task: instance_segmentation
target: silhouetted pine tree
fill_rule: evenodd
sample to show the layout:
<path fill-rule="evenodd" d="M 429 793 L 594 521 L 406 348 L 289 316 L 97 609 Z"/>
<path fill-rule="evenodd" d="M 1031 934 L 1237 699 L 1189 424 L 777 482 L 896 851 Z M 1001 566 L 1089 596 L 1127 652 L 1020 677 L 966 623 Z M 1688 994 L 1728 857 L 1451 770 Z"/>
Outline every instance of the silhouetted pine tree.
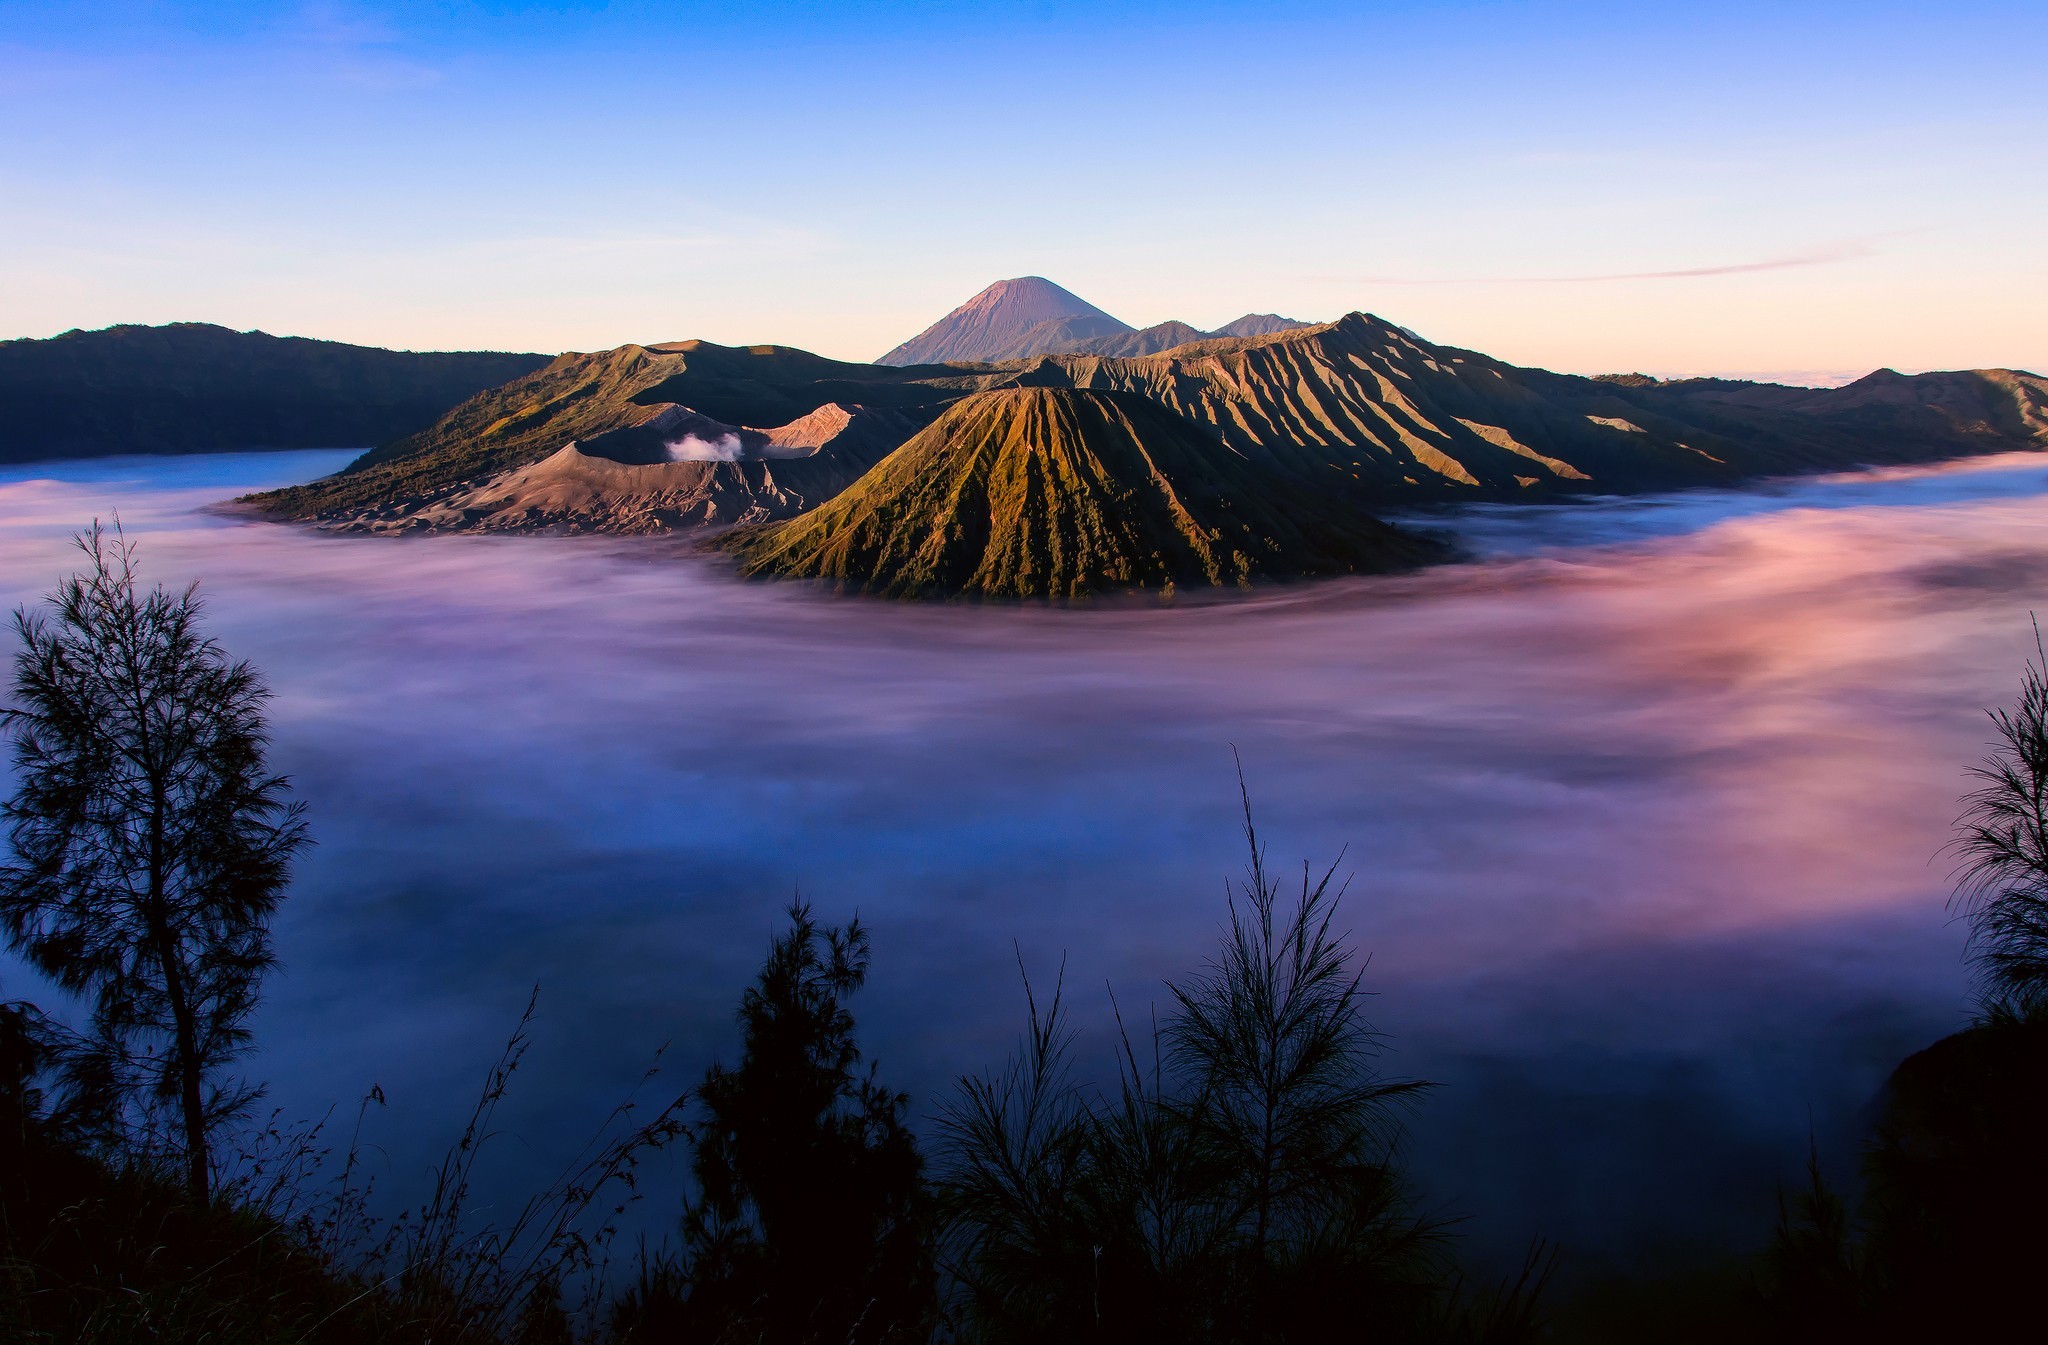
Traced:
<path fill-rule="evenodd" d="M 1363 965 L 1332 928 L 1342 891 L 1333 888 L 1335 865 L 1316 878 L 1304 864 L 1298 892 L 1289 904 L 1265 862 L 1246 796 L 1243 816 L 1249 863 L 1243 884 L 1230 898 L 1230 920 L 1219 953 L 1196 978 L 1169 986 L 1178 1007 L 1164 1027 L 1170 1061 L 1184 1081 L 1181 1108 L 1225 1181 L 1223 1238 L 1231 1273 L 1229 1301 L 1222 1314 L 1231 1339 L 1304 1340 L 1375 1316 L 1389 1324 L 1416 1319 L 1428 1294 L 1434 1237 L 1428 1225 L 1411 1218 L 1392 1163 L 1398 1107 L 1429 1086 L 1415 1081 L 1389 1081 L 1377 1072 L 1380 1039 L 1364 1015 Z"/>
<path fill-rule="evenodd" d="M 1267 869 L 1246 802 L 1244 835 L 1252 858 L 1244 886 L 1233 891 L 1221 952 L 1198 977 L 1170 987 L 1176 1008 L 1143 1048 L 1120 1032 L 1118 1088 L 1106 1097 L 1071 1082 L 1060 995 L 1042 1017 L 1027 985 L 1030 1025 L 1023 1048 L 1000 1073 L 966 1078 L 942 1112 L 944 1247 L 964 1329 L 978 1341 L 1305 1342 L 1363 1333 L 1390 1339 L 1525 1338 L 1540 1274 L 1476 1309 L 1456 1302 L 1433 1226 L 1411 1214 L 1394 1166 L 1395 1108 L 1426 1085 L 1380 1077 L 1377 1036 L 1364 1016 L 1360 965 L 1335 932 L 1334 868 L 1317 880 L 1307 871 L 1291 903 Z"/>
<path fill-rule="evenodd" d="M 2040 633 L 2036 625 L 2038 662 L 2028 661 L 2016 707 L 1988 711 L 2001 740 L 1986 761 L 1970 773 L 1983 783 L 1965 798 L 1954 846 L 1963 858 L 1955 898 L 1970 922 L 1970 953 L 1980 975 L 1986 1013 L 1996 1016 L 2035 1016 L 2048 1006 L 2048 652 L 2041 652 Z"/>
<path fill-rule="evenodd" d="M 32 1005 L 16 1001 L 0 1003 L 0 1190 L 18 1184 L 34 1138 L 41 1127 L 44 1099 L 38 1076 L 45 1070 L 47 1052 L 41 1015 Z"/>
<path fill-rule="evenodd" d="M 921 1189 L 921 1159 L 904 1119 L 907 1097 L 884 1088 L 863 1064 L 846 1000 L 864 984 L 870 960 L 867 932 L 857 919 L 846 927 L 820 927 L 806 901 L 789 907 L 790 928 L 774 937 L 765 966 L 739 1006 L 744 1046 L 738 1067 L 712 1066 L 697 1093 L 698 1119 L 689 1127 L 698 1197 L 686 1213 L 683 1257 L 647 1276 L 621 1303 L 613 1334 L 635 1340 L 683 1338 L 793 1345 L 923 1341 L 931 1331 L 932 1280 Z"/>
<path fill-rule="evenodd" d="M 1824 1179 L 1817 1142 L 1810 1141 L 1805 1188 L 1792 1191 L 1779 1189 L 1777 1223 L 1772 1241 L 1763 1258 L 1757 1287 L 1773 1338 L 1793 1342 L 1815 1341 L 1866 1324 L 1863 1319 L 1864 1280 L 1860 1249 L 1848 1206 Z"/>
<path fill-rule="evenodd" d="M 170 1107 L 187 1188 L 201 1204 L 211 1195 L 210 1133 L 257 1095 L 221 1073 L 248 1044 L 244 1023 L 273 959 L 268 922 L 285 889 L 292 857 L 307 842 L 300 805 L 286 802 L 287 782 L 266 769 L 265 688 L 258 674 L 201 633 L 197 586 L 174 592 L 140 588 L 132 544 L 95 526 L 77 539 L 91 568 L 64 580 L 43 611 L 16 612 L 15 706 L 0 714 L 13 743 L 18 789 L 0 810 L 10 823 L 15 862 L 0 869 L 0 920 L 15 951 L 91 1006 L 91 1031 L 71 1060 L 73 1076 L 128 1122 Z"/>

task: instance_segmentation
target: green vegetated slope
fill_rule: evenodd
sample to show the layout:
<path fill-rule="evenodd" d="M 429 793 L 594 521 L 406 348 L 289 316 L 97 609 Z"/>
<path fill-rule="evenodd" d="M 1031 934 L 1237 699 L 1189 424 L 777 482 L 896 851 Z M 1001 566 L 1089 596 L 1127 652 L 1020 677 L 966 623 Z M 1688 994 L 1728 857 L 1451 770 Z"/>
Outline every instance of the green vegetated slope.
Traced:
<path fill-rule="evenodd" d="M 1257 577 L 1403 568 L 1440 556 L 1438 548 L 1309 491 L 1282 473 L 1254 465 L 1151 401 L 1128 393 L 1015 387 L 964 398 L 833 501 L 786 523 L 733 534 L 729 544 L 745 573 L 819 577 L 879 595 L 1076 596 L 1105 589 L 1242 583 Z"/>
<path fill-rule="evenodd" d="M 142 453 L 188 453 L 257 448 L 354 447 L 381 443 L 421 428 L 479 391 L 529 372 L 547 361 L 544 355 L 491 352 L 404 352 L 182 322 L 166 326 L 125 325 L 52 337 L 0 342 L 0 461 Z"/>

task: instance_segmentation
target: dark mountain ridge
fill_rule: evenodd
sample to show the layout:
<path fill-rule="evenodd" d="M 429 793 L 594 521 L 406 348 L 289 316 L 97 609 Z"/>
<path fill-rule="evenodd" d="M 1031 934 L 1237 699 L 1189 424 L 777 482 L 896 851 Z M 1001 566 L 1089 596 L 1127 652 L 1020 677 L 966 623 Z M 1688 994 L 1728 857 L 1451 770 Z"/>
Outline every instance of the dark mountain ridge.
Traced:
<path fill-rule="evenodd" d="M 406 352 L 191 323 L 162 326 L 127 325 L 0 342 L 0 461 L 138 453 L 195 453 L 242 449 L 356 447 L 383 443 L 420 428 L 479 391 L 530 372 L 548 361 L 544 355 L 495 352 Z"/>
<path fill-rule="evenodd" d="M 1247 314 L 1207 334 L 1213 337 L 1247 337 L 1273 334 L 1277 332 L 1313 325 L 1299 320 L 1282 317 L 1276 314 Z"/>

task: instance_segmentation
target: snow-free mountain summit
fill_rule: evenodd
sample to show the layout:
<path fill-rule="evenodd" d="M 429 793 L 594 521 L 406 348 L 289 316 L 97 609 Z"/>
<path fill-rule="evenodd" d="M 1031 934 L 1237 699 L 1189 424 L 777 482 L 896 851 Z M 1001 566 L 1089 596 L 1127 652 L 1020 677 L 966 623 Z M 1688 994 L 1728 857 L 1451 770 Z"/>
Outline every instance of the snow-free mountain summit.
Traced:
<path fill-rule="evenodd" d="M 876 362 L 896 366 L 967 361 L 992 362 L 1050 354 L 1090 354 L 1127 357 L 1147 355 L 1205 339 L 1264 335 L 1309 324 L 1271 314 L 1248 314 L 1212 332 L 1173 319 L 1142 330 L 1132 327 L 1043 277 L 1028 276 L 999 281 L 981 291 L 922 333 L 885 354 Z"/>

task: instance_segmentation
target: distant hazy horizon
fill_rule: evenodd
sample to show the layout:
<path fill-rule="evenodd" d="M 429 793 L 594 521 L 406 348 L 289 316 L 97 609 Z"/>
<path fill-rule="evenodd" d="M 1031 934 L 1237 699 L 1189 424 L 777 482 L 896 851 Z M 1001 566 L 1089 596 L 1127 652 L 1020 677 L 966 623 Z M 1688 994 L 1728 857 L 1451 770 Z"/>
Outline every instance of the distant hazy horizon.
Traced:
<path fill-rule="evenodd" d="M 2037 3 L 1716 5 L 1694 11 L 1558 0 L 1237 8 L 1203 3 L 986 7 L 932 0 L 837 6 L 792 0 L 717 9 L 670 5 L 134 4 L 0 0 L 1 243 L 0 338 L 179 319 L 409 349 L 584 350 L 678 338 L 789 345 L 869 361 L 999 277 L 1044 274 L 1135 326 L 1177 318 L 1207 329 L 1251 310 L 1322 320 L 1363 308 L 1447 343 L 1565 372 L 1731 373 L 1837 381 L 1875 368 L 2048 367 L 2048 268 L 2039 245 L 2048 96 L 2034 68 L 2048 16 Z"/>
<path fill-rule="evenodd" d="M 1711 367 L 1647 368 L 1632 366 L 1625 360 L 1610 367 L 1559 370 L 1563 372 L 1591 374 L 1622 373 L 1642 373 L 1666 380 L 1707 377 L 1818 387 L 1839 387 L 1855 381 L 1880 368 L 1890 367 L 1894 372 L 1906 374 L 1928 372 L 1924 369 L 1892 365 L 1828 369 L 1793 368 L 1771 369 Z M 297 331 L 269 331 L 268 335 L 329 340 L 344 339 Z M 359 344 L 406 350 L 425 351 L 436 348 L 421 346 L 408 347 L 395 342 L 364 341 Z M 0 341 L 11 339 L 46 339 L 80 329 L 74 325 L 56 333 L 26 334 L 21 338 L 0 337 Z M 642 345 L 690 338 L 676 337 L 630 338 Z M 554 354 L 565 353 L 569 348 L 539 347 L 540 353 Z M 167 319 L 171 322 L 205 322 L 203 318 L 193 319 Z M 1329 319 L 1318 317 L 1304 321 L 1323 321 Z M 790 345 L 786 340 L 773 344 Z"/>
<path fill-rule="evenodd" d="M 1781 369 L 1777 370 L 1702 368 L 1665 369 L 1625 368 L 1618 365 L 1612 368 L 1572 372 L 1607 373 L 1642 373 L 1666 380 L 1704 377 L 1773 382 L 1812 387 L 1838 387 L 1870 374 L 1874 369 Z M 290 331 L 272 331 L 264 334 L 282 337 L 308 337 L 325 340 L 337 339 Z M 47 339 L 77 330 L 104 330 L 74 328 L 41 336 L 1 339 Z M 392 343 L 367 342 L 362 344 L 424 351 L 431 348 L 397 346 Z M 654 344 L 664 340 L 685 338 L 646 338 L 638 344 Z M 1911 368 L 1894 368 L 1894 372 L 1910 374 L 1927 371 Z M 559 354 L 565 351 L 547 349 L 538 353 Z M 173 321 L 205 321 L 201 319 L 178 319 Z"/>

